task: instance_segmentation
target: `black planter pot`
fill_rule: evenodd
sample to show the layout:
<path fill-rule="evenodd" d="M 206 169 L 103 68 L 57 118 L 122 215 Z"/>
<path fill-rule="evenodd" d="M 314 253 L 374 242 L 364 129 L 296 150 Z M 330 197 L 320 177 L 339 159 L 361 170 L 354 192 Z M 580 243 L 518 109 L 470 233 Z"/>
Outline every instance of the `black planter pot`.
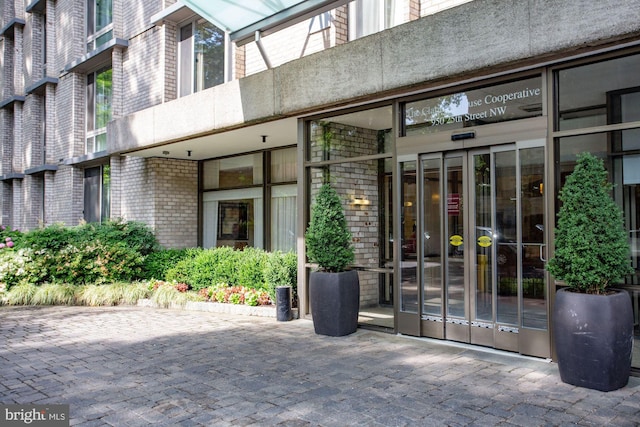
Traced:
<path fill-rule="evenodd" d="M 582 387 L 603 391 L 611 391 L 626 386 L 630 373 L 633 336 L 633 317 L 631 301 L 627 292 L 619 291 L 611 295 L 595 295 L 572 292 L 562 288 L 556 295 L 553 323 L 554 331 L 554 340 L 561 380 L 566 383 Z"/>
<path fill-rule="evenodd" d="M 309 281 L 309 293 L 310 305 L 313 319 L 314 329 L 317 334 L 332 336 L 343 336 L 356 332 L 358 322 L 359 300 L 359 282 L 357 270 L 338 273 L 312 272 Z"/>

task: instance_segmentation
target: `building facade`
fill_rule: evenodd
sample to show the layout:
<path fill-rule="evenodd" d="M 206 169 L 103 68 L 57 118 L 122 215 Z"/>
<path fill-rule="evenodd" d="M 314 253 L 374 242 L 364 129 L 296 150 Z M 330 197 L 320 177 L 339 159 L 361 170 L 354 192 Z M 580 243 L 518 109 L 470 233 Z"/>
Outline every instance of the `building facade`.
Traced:
<path fill-rule="evenodd" d="M 580 152 L 589 151 L 604 159 L 615 187 L 614 198 L 624 210 L 634 267 L 638 267 L 640 127 L 640 2 L 590 1 L 585 2 L 482 0 L 467 1 L 385 0 L 324 2 L 322 8 L 237 39 L 212 16 L 200 15 L 195 1 L 1 0 L 0 24 L 0 75 L 1 223 L 24 230 L 61 221 L 68 225 L 117 217 L 147 222 L 165 247 L 257 246 L 269 250 L 295 250 L 299 255 L 299 290 L 301 315 L 310 316 L 306 289 L 309 266 L 304 259 L 304 231 L 315 192 L 327 178 L 342 196 L 353 238 L 361 284 L 361 324 L 393 332 L 464 342 L 542 357 L 553 357 L 551 311 L 557 284 L 543 266 L 552 254 L 557 194 Z M 636 274 L 621 285 L 632 295 L 637 338 L 640 287 Z M 640 355 L 635 354 L 632 365 L 640 369 Z"/>

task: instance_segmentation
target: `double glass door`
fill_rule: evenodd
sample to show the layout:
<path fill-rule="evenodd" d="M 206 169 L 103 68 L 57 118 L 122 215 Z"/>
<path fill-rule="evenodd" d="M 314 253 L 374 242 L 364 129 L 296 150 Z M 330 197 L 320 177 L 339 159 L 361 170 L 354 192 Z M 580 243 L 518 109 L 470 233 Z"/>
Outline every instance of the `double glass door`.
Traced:
<path fill-rule="evenodd" d="M 542 142 L 524 142 L 482 149 L 431 154 L 420 157 L 415 174 L 416 214 L 415 235 L 422 242 L 415 245 L 415 271 L 402 269 L 400 315 L 409 321 L 399 323 L 401 333 L 404 324 L 418 326 L 420 335 L 476 344 L 544 357 L 550 357 L 548 326 L 548 295 L 544 267 L 545 242 L 544 149 Z M 403 266 L 413 266 L 403 249 Z"/>

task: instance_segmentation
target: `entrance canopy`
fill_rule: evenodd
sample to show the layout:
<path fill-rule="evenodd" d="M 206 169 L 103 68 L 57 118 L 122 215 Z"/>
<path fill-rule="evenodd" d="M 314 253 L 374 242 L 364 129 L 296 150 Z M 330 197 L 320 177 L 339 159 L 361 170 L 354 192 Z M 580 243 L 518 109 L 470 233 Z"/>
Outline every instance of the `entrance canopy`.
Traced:
<path fill-rule="evenodd" d="M 266 35 L 314 16 L 321 13 L 347 3 L 350 0 L 214 0 L 180 0 L 189 8 L 221 29 L 229 33 L 231 40 L 240 46 L 253 41 L 256 33 Z"/>

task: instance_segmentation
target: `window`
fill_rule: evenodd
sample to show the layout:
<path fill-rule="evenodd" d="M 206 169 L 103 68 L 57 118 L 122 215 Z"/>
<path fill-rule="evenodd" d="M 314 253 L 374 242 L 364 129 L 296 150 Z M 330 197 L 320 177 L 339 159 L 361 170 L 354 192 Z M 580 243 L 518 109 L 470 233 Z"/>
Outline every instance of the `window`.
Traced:
<path fill-rule="evenodd" d="M 402 9 L 403 0 L 355 0 L 349 4 L 349 39 L 353 40 L 390 28 L 403 22 Z"/>
<path fill-rule="evenodd" d="M 201 168 L 202 174 L 203 247 L 229 246 L 240 249 L 248 246 L 272 250 L 295 251 L 297 214 L 297 153 L 294 147 L 251 154 L 204 161 Z"/>
<path fill-rule="evenodd" d="M 87 51 L 92 51 L 113 38 L 113 15 L 112 0 L 89 0 L 87 4 Z"/>
<path fill-rule="evenodd" d="M 270 221 L 271 251 L 279 250 L 284 252 L 296 250 L 297 197 L 297 187 L 295 183 L 297 174 L 297 157 L 296 147 L 279 150 L 275 150 L 270 153 L 270 164 L 271 200 Z"/>
<path fill-rule="evenodd" d="M 625 225 L 628 232 L 632 265 L 635 269 L 635 274 L 627 276 L 623 284 L 617 284 L 629 292 L 633 301 L 635 323 L 634 330 L 636 346 L 640 339 L 640 328 L 638 324 L 638 303 L 640 296 L 640 124 L 640 75 L 636 72 L 640 64 L 640 55 L 637 54 L 558 70 L 555 76 L 557 80 L 555 130 L 563 132 L 555 140 L 555 151 L 557 192 L 575 167 L 576 155 L 586 151 L 603 159 L 608 171 L 610 181 L 614 183 L 612 193 L 615 200 L 623 208 Z M 640 369 L 640 359 L 636 353 L 632 361 L 632 367 Z"/>
<path fill-rule="evenodd" d="M 106 150 L 106 126 L 112 117 L 112 69 L 110 68 L 87 75 L 87 116 L 86 146 L 85 150 L 86 154 Z"/>
<path fill-rule="evenodd" d="M 103 165 L 96 167 L 84 169 L 84 218 L 86 222 L 101 222 L 110 218 L 110 165 Z"/>
<path fill-rule="evenodd" d="M 226 37 L 224 31 L 203 19 L 181 26 L 179 34 L 179 91 L 181 97 L 221 84 L 225 81 Z"/>

